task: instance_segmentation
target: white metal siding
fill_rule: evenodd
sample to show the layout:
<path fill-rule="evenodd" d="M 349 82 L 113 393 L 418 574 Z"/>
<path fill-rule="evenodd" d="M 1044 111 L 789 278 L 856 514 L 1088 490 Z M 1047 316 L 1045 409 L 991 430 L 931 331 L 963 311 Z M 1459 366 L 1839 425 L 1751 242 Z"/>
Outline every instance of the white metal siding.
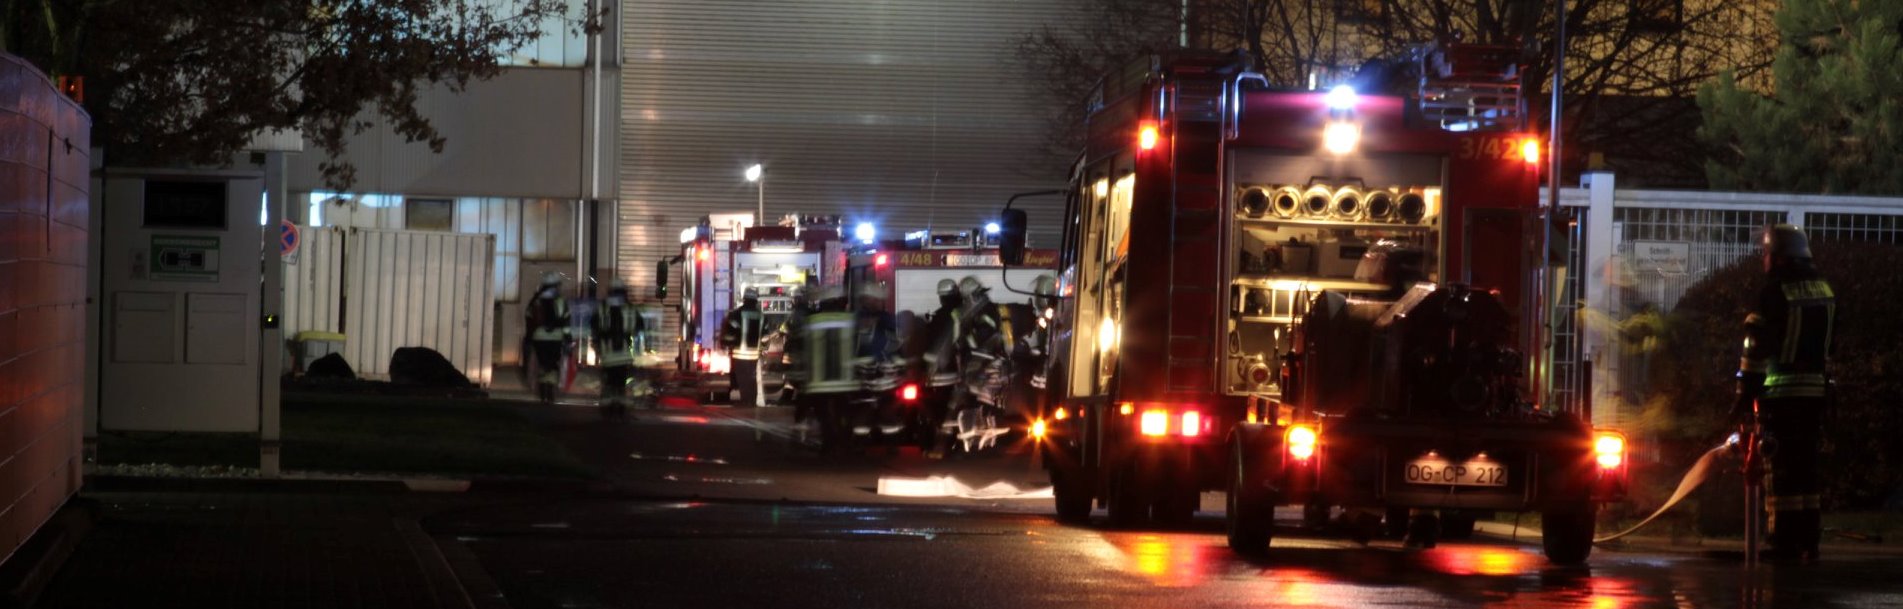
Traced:
<path fill-rule="evenodd" d="M 362 377 L 387 379 L 389 358 L 398 347 L 422 346 L 436 350 L 478 384 L 487 385 L 492 377 L 493 285 L 494 236 L 451 233 L 357 230 L 348 235 L 345 314 L 346 358 Z"/>
<path fill-rule="evenodd" d="M 342 332 L 339 316 L 343 282 L 344 230 L 339 228 L 299 226 L 301 242 L 293 257 L 285 259 L 282 335 L 289 339 L 304 331 Z"/>
<path fill-rule="evenodd" d="M 618 261 L 620 272 L 644 293 L 652 291 L 655 261 L 678 253 L 678 233 L 708 213 L 755 210 L 758 190 L 740 176 L 744 166 L 757 162 L 765 164 L 764 199 L 769 219 L 791 213 L 838 214 L 877 222 L 886 238 L 931 225 L 939 229 L 979 226 L 994 215 L 1011 193 L 1057 188 L 1063 183 L 1062 171 L 1032 162 L 1044 132 L 1043 110 L 1029 103 L 1021 73 L 1011 60 L 1016 36 L 1062 19 L 1069 3 L 1058 0 L 931 0 L 762 2 L 745 0 L 661 0 L 623 5 Z M 1021 202 L 1030 211 L 1034 242 L 1055 245 L 1061 199 L 1043 198 Z"/>

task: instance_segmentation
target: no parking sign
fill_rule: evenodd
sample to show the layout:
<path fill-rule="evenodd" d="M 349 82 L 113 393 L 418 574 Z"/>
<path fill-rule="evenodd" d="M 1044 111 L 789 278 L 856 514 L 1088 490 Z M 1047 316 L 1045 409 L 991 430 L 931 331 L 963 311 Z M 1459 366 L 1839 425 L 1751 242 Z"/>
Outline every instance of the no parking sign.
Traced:
<path fill-rule="evenodd" d="M 296 251 L 301 240 L 298 227 L 287 219 L 281 221 L 280 241 L 281 251 L 281 256 L 288 257 Z"/>

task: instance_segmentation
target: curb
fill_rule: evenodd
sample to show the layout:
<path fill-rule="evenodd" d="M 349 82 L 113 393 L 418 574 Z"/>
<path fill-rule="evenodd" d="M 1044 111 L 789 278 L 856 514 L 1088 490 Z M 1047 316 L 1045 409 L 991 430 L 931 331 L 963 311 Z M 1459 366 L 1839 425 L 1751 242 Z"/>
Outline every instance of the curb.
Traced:
<path fill-rule="evenodd" d="M 88 475 L 84 480 L 82 492 L 288 492 L 386 494 L 409 493 L 483 493 L 506 494 L 549 493 L 562 494 L 615 494 L 622 491 L 614 485 L 604 482 L 577 480 L 412 478 L 223 478 L 149 477 L 106 475 Z"/>

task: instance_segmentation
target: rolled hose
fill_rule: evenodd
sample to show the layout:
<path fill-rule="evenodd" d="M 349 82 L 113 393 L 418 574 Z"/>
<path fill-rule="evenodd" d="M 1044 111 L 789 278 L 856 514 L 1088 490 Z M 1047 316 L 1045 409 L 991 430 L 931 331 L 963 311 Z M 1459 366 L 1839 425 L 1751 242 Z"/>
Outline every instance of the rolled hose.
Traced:
<path fill-rule="evenodd" d="M 1722 458 L 1730 454 L 1730 444 L 1725 444 L 1714 448 L 1705 453 L 1684 476 L 1672 496 L 1652 514 L 1632 527 L 1612 535 L 1594 538 L 1592 543 L 1603 543 L 1620 539 L 1638 531 L 1677 505 L 1706 480 L 1710 477 L 1715 464 Z"/>

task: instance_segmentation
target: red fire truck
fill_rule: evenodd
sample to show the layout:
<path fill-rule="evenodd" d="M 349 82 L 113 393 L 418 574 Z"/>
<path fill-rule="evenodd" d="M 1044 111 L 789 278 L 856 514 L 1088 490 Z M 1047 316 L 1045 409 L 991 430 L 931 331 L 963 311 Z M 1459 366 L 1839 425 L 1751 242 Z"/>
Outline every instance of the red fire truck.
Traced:
<path fill-rule="evenodd" d="M 682 233 L 682 253 L 677 260 L 684 266 L 680 301 L 682 319 L 678 361 L 682 382 L 690 385 L 695 394 L 714 399 L 731 394 L 729 355 L 718 347 L 726 314 L 737 304 L 744 289 L 753 288 L 758 293 L 768 330 L 777 329 L 791 310 L 793 290 L 811 279 L 817 283 L 825 271 L 824 261 L 843 252 L 838 216 L 794 216 L 776 226 L 752 226 L 751 214 L 711 215 Z M 762 384 L 769 389 L 779 386 L 781 376 L 776 366 L 762 366 Z M 777 362 L 780 355 L 774 344 L 767 344 L 761 362 Z"/>
<path fill-rule="evenodd" d="M 1419 88 L 1403 92 L 1272 91 L 1231 56 L 1192 54 L 1155 58 L 1105 78 L 1090 102 L 1087 148 L 1073 177 L 1059 262 L 1062 299 L 1056 318 L 1042 442 L 1061 520 L 1081 521 L 1100 503 L 1115 524 L 1187 520 L 1206 490 L 1227 490 L 1229 544 L 1244 554 L 1268 551 L 1276 505 L 1304 506 L 1312 520 L 1326 520 L 1334 508 L 1371 528 L 1385 515 L 1432 545 L 1435 533 L 1471 531 L 1473 517 L 1490 511 L 1538 511 L 1544 515 L 1545 553 L 1556 563 L 1579 563 L 1589 554 L 1597 505 L 1621 498 L 1625 475 L 1623 436 L 1591 428 L 1588 414 L 1527 402 L 1530 330 L 1539 318 L 1531 294 L 1543 250 L 1537 194 L 1541 146 L 1523 124 L 1515 50 L 1450 44 L 1421 50 Z M 1002 240 L 1007 261 L 1015 259 L 1025 216 L 1007 209 Z"/>

